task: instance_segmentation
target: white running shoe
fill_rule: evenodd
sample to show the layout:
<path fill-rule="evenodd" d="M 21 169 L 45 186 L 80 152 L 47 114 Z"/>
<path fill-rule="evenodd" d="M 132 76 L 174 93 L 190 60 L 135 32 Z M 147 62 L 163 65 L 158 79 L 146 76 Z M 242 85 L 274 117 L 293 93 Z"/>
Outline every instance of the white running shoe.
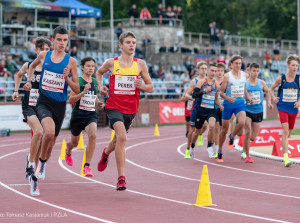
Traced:
<path fill-rule="evenodd" d="M 214 158 L 215 154 L 213 148 L 214 147 L 208 147 L 207 150 L 209 157 L 210 158 Z"/>
<path fill-rule="evenodd" d="M 32 175 L 30 178 L 30 194 L 33 196 L 39 196 L 40 194 L 37 181 L 35 181 L 32 179 Z"/>
<path fill-rule="evenodd" d="M 39 163 L 35 173 L 35 176 L 39 179 L 44 180 L 45 178 L 45 172 L 46 166 L 46 162 L 42 163 L 40 160 Z"/>
<path fill-rule="evenodd" d="M 195 157 L 194 151 L 195 153 L 194 148 L 191 148 L 190 151 L 190 157 L 193 158 Z"/>

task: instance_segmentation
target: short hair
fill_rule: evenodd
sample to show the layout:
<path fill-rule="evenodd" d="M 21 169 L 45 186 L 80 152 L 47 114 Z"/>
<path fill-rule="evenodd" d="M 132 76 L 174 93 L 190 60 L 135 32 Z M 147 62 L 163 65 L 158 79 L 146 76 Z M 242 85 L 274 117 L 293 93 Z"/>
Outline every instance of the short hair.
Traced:
<path fill-rule="evenodd" d="M 84 68 L 85 63 L 89 61 L 94 61 L 94 63 L 96 63 L 95 59 L 91 57 L 86 57 L 82 59 L 81 60 L 81 66 L 83 66 Z"/>
<path fill-rule="evenodd" d="M 228 64 L 232 64 L 235 60 L 241 59 L 242 61 L 243 57 L 239 55 L 233 55 L 230 59 L 230 63 Z"/>
<path fill-rule="evenodd" d="M 209 64 L 208 68 L 212 67 L 216 67 L 217 69 L 217 64 L 216 63 L 213 63 Z"/>
<path fill-rule="evenodd" d="M 205 61 L 201 61 L 199 62 L 198 62 L 196 66 L 197 66 L 197 68 L 198 70 L 200 66 L 204 65 L 208 66 L 206 62 Z"/>
<path fill-rule="evenodd" d="M 49 47 L 50 48 L 51 46 L 51 42 L 50 40 L 43 37 L 38 37 L 37 39 L 36 37 L 35 46 L 36 50 L 38 48 L 42 48 L 46 43 Z"/>
<path fill-rule="evenodd" d="M 56 34 L 68 34 L 68 30 L 61 26 L 59 26 L 55 28 L 53 32 L 53 37 L 55 40 Z"/>
<path fill-rule="evenodd" d="M 250 67 L 251 63 L 247 63 L 246 68 Z"/>
<path fill-rule="evenodd" d="M 136 37 L 133 32 L 127 31 L 129 32 L 125 32 L 120 35 L 119 40 L 120 43 L 123 44 L 125 38 L 130 37 L 132 37 L 136 39 Z"/>
<path fill-rule="evenodd" d="M 255 68 L 259 68 L 259 64 L 255 63 L 251 63 L 250 65 L 250 69 Z"/>
<path fill-rule="evenodd" d="M 225 64 L 221 63 L 217 63 L 217 68 L 223 68 L 225 72 Z"/>
<path fill-rule="evenodd" d="M 289 63 L 290 65 L 291 61 L 295 60 L 299 65 L 300 61 L 300 58 L 298 56 L 290 55 L 289 55 L 286 60 L 288 65 Z"/>

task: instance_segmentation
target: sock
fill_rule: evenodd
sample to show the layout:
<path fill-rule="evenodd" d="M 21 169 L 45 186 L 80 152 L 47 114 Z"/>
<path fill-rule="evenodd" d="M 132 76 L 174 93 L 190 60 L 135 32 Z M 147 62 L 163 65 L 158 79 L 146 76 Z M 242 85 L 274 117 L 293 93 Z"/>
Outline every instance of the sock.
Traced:
<path fill-rule="evenodd" d="M 33 162 L 29 162 L 28 167 L 33 166 L 31 167 L 35 168 L 35 163 Z"/>
<path fill-rule="evenodd" d="M 217 149 L 214 151 L 218 152 L 219 148 L 219 145 L 215 145 L 215 149 Z"/>
<path fill-rule="evenodd" d="M 91 165 L 89 163 L 86 163 L 85 162 L 84 167 L 87 166 L 89 167 Z"/>
<path fill-rule="evenodd" d="M 44 163 L 48 160 L 42 160 L 40 157 L 39 160 L 43 163 Z"/>
<path fill-rule="evenodd" d="M 219 147 L 218 149 L 218 153 L 221 153 L 222 155 L 222 147 Z"/>
<path fill-rule="evenodd" d="M 186 150 L 190 150 L 190 148 L 188 146 Z"/>
<path fill-rule="evenodd" d="M 207 147 L 212 147 L 213 145 L 213 143 L 209 141 L 208 142 Z"/>
<path fill-rule="evenodd" d="M 191 148 L 194 148 L 195 147 L 195 143 L 191 143 Z"/>
<path fill-rule="evenodd" d="M 69 154 L 66 152 L 67 157 L 68 156 L 71 156 L 71 154 Z"/>
<path fill-rule="evenodd" d="M 33 181 L 37 181 L 37 179 L 33 174 L 32 179 Z"/>
<path fill-rule="evenodd" d="M 230 134 L 230 139 L 234 139 L 233 133 Z"/>
<path fill-rule="evenodd" d="M 284 153 L 283 156 L 285 159 L 286 159 L 290 158 L 288 157 L 288 153 Z"/>

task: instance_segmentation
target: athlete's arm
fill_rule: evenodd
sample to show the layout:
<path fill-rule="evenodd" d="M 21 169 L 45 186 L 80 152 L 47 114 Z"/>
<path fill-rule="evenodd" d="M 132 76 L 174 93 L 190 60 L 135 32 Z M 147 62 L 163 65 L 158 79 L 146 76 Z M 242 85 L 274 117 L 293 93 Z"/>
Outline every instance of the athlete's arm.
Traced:
<path fill-rule="evenodd" d="M 224 79 L 223 79 L 220 92 L 220 96 L 224 99 L 226 99 L 228 102 L 233 103 L 236 99 L 232 97 L 229 97 L 225 95 L 225 91 L 229 80 L 229 76 L 228 73 L 224 75 Z"/>
<path fill-rule="evenodd" d="M 267 104 L 270 109 L 273 109 L 273 104 L 271 102 L 271 97 L 270 92 L 266 84 L 262 79 L 261 82 L 261 83 L 263 90 L 266 94 L 267 102 L 269 104 Z"/>
<path fill-rule="evenodd" d="M 221 104 L 219 100 L 219 96 L 218 98 L 219 93 L 219 89 L 218 89 L 215 95 L 215 103 L 220 109 L 222 112 L 224 109 L 224 108 Z"/>
<path fill-rule="evenodd" d="M 73 104 L 77 102 L 84 94 L 86 94 L 91 87 L 91 86 L 88 82 L 85 86 L 84 90 L 78 94 L 77 94 L 73 91 L 71 91 L 69 98 L 69 103 Z"/>
<path fill-rule="evenodd" d="M 202 86 L 204 82 L 204 79 L 200 80 L 199 80 L 193 92 L 192 97 L 194 98 L 198 98 L 202 96 L 202 95 L 206 93 L 206 89 L 201 89 Z"/>
<path fill-rule="evenodd" d="M 246 86 L 246 85 L 245 83 L 244 90 L 245 99 L 249 101 L 248 102 L 249 104 L 253 104 L 253 101 L 248 92 Z"/>
<path fill-rule="evenodd" d="M 27 76 L 27 82 L 24 86 L 24 90 L 29 91 L 31 90 L 31 77 L 35 69 L 38 65 L 43 64 L 45 58 L 47 53 L 46 51 L 42 51 L 34 61 L 30 64 Z"/>
<path fill-rule="evenodd" d="M 96 97 L 96 108 L 97 106 L 99 110 L 104 108 L 104 104 L 105 106 L 104 102 L 100 101 L 98 97 Z"/>
<path fill-rule="evenodd" d="M 134 83 L 136 87 L 137 88 L 145 92 L 152 93 L 154 89 L 153 84 L 150 77 L 146 64 L 143 60 L 139 59 L 138 60 L 138 68 L 141 75 L 145 83 L 146 84 L 142 84 L 142 82 L 140 78 L 137 78 Z"/>
<path fill-rule="evenodd" d="M 195 79 L 193 79 L 190 83 L 190 84 L 186 91 L 184 97 L 185 95 L 185 98 L 189 99 L 187 100 L 192 100 L 193 99 L 191 95 L 195 87 Z"/>
<path fill-rule="evenodd" d="M 278 103 L 279 99 L 278 97 L 275 97 L 274 92 L 275 88 L 279 86 L 281 83 L 281 75 L 280 78 L 279 76 L 269 90 L 271 97 L 272 101 L 276 104 Z"/>
<path fill-rule="evenodd" d="M 80 91 L 80 87 L 78 82 L 77 67 L 77 63 L 75 59 L 71 57 L 70 57 L 68 66 L 64 69 L 64 78 L 70 87 L 72 91 L 76 92 L 74 93 L 79 93 Z M 72 79 L 69 76 L 70 72 L 71 73 Z"/>
<path fill-rule="evenodd" d="M 28 62 L 24 63 L 22 67 L 17 74 L 15 80 L 15 88 L 14 92 L 12 96 L 12 100 L 14 100 L 15 101 L 18 97 L 19 96 L 18 92 L 22 77 L 27 73 L 28 73 Z"/>
<path fill-rule="evenodd" d="M 190 100 L 186 97 L 186 93 L 188 89 L 188 87 L 184 92 L 180 100 L 183 101 L 187 101 Z"/>
<path fill-rule="evenodd" d="M 100 92 L 101 95 L 105 95 L 107 94 L 107 90 L 106 86 L 102 86 L 103 80 L 103 74 L 109 71 L 113 72 L 114 64 L 114 59 L 112 58 L 109 59 L 108 58 L 98 70 L 97 69 L 96 75 L 96 79 L 98 84 L 98 88 Z"/>

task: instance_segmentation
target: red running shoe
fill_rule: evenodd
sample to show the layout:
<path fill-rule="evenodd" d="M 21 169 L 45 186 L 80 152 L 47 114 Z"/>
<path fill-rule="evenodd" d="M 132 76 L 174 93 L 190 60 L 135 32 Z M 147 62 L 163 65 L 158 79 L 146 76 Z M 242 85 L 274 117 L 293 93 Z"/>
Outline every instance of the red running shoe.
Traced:
<path fill-rule="evenodd" d="M 126 185 L 125 176 L 120 176 L 118 179 L 118 184 L 117 182 L 116 190 L 117 190 L 121 191 L 126 190 Z"/>
<path fill-rule="evenodd" d="M 109 159 L 109 155 L 106 155 L 105 153 L 105 149 L 106 151 L 107 147 L 105 147 L 102 153 L 101 159 L 100 160 L 98 164 L 98 171 L 102 172 L 103 171 L 105 170 L 108 164 Z"/>

